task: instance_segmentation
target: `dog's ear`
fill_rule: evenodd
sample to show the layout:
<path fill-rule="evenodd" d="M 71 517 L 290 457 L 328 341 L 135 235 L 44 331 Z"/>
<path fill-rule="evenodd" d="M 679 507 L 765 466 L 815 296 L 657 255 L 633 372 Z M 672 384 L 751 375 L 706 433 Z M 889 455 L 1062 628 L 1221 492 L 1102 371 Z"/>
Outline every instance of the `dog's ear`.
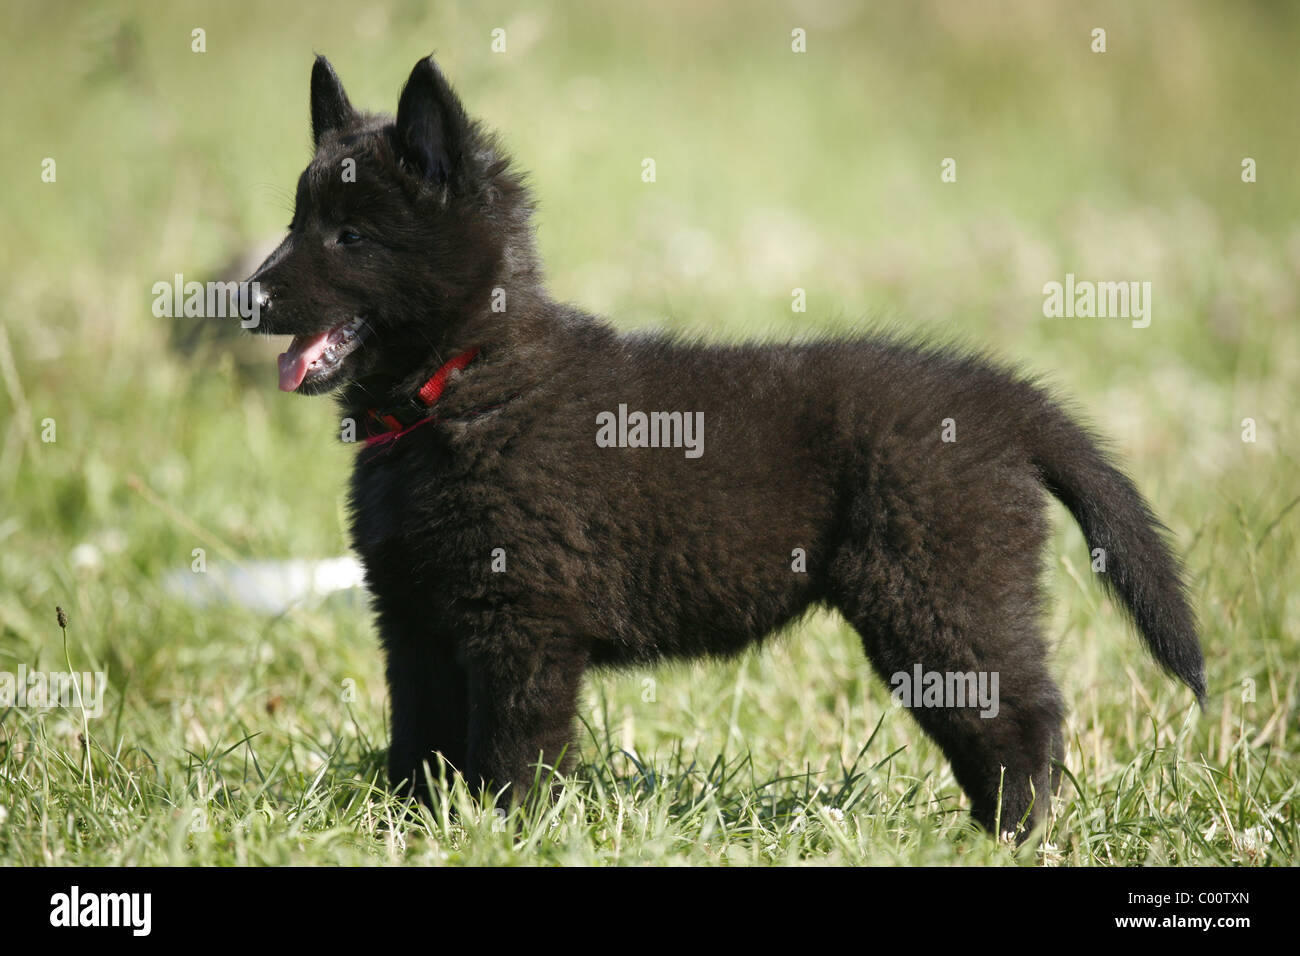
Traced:
<path fill-rule="evenodd" d="M 317 55 L 311 77 L 311 119 L 314 145 L 318 147 L 325 133 L 345 127 L 350 123 L 355 114 L 338 77 L 328 60 L 323 56 Z"/>
<path fill-rule="evenodd" d="M 469 121 L 459 100 L 430 56 L 419 61 L 414 68 L 400 96 L 395 127 L 399 149 L 403 157 L 419 175 L 439 183 L 447 182 L 460 167 L 469 134 Z"/>

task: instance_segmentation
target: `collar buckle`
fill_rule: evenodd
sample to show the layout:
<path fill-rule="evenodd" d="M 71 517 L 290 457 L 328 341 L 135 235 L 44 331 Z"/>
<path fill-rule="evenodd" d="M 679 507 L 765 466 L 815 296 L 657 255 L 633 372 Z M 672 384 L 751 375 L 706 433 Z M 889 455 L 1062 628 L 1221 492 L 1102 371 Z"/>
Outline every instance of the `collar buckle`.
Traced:
<path fill-rule="evenodd" d="M 393 437 L 432 417 L 432 407 L 438 401 L 451 375 L 464 369 L 476 356 L 479 350 L 475 347 L 457 356 L 438 369 L 431 378 L 427 380 L 415 396 L 408 395 L 399 403 L 383 409 L 369 409 L 367 413 L 369 420 L 380 430 L 369 438 L 367 442 Z"/>

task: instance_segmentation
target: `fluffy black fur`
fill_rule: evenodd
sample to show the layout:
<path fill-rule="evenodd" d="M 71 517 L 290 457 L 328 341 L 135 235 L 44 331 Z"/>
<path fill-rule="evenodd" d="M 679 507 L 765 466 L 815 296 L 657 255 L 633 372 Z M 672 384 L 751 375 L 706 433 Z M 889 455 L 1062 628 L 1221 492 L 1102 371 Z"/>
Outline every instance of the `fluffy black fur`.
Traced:
<path fill-rule="evenodd" d="M 981 825 L 994 829 L 1001 787 L 1001 826 L 1041 819 L 1062 751 L 1062 700 L 1049 672 L 1041 625 L 1039 575 L 1047 531 L 1044 490 L 1060 497 L 1108 561 L 1103 580 L 1130 611 L 1154 658 L 1204 699 L 1202 658 L 1178 563 L 1136 487 L 1108 461 L 1095 440 L 1038 387 L 979 357 L 874 338 L 721 346 L 650 335 L 628 336 L 547 294 L 533 245 L 529 195 L 495 143 L 470 119 L 431 58 L 418 62 L 401 95 L 396 120 L 355 112 L 327 60 L 317 58 L 310 87 L 316 155 L 302 176 L 289 235 L 259 270 L 263 333 L 309 336 L 362 317 L 359 345 L 333 370 L 307 376 L 298 392 L 339 391 L 344 416 L 361 423 L 371 409 L 403 403 L 449 358 L 477 346 L 478 358 L 452 379 L 431 420 L 388 444 L 359 449 L 351 490 L 353 541 L 364 562 L 385 651 L 392 710 L 392 785 L 415 790 L 438 754 L 477 786 L 527 792 L 539 766 L 570 756 L 578 693 L 588 668 L 738 653 L 818 605 L 837 609 L 855 626 L 876 672 L 999 672 L 1000 712 L 986 720 L 974 708 L 914 707 L 915 720 L 943 747 Z M 704 413 L 704 454 L 690 459 L 678 448 L 598 448 L 597 416 L 621 405 L 633 410 Z M 355 183 L 341 176 L 345 158 L 356 160 Z M 954 421 L 957 441 L 942 441 L 945 418 Z M 794 549 L 806 551 L 806 572 L 794 571 Z"/>

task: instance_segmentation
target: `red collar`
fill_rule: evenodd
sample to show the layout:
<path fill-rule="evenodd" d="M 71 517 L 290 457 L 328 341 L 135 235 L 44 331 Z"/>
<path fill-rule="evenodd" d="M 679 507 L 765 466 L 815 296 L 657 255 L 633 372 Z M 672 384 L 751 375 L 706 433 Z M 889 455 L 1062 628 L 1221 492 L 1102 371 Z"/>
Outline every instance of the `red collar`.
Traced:
<path fill-rule="evenodd" d="M 367 416 L 370 433 L 363 441 L 367 447 L 392 441 L 434 418 L 429 411 L 441 397 L 452 373 L 462 370 L 472 362 L 480 349 L 474 347 L 446 362 L 423 384 L 416 395 L 403 404 L 383 409 L 368 409 Z"/>

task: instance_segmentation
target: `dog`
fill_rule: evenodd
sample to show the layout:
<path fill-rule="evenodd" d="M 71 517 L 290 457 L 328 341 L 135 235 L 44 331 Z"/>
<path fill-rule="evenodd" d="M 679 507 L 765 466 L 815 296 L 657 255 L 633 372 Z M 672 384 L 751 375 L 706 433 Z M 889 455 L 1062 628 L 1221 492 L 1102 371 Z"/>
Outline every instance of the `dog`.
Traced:
<path fill-rule="evenodd" d="M 440 759 L 488 798 L 524 799 L 545 773 L 571 767 L 578 695 L 587 670 L 740 653 L 819 606 L 835 609 L 856 629 L 874 671 L 897 688 L 899 675 L 993 675 L 997 707 L 977 709 L 919 687 L 902 699 L 921 728 L 941 746 L 982 828 L 1023 837 L 1044 820 L 1063 757 L 1063 700 L 1050 674 L 1040 615 L 1047 493 L 1062 501 L 1081 527 L 1102 582 L 1126 607 L 1154 660 L 1205 702 L 1205 669 L 1181 567 L 1151 509 L 1094 438 L 1034 381 L 981 356 L 880 335 L 774 344 L 701 344 L 669 335 L 630 335 L 548 294 L 534 243 L 530 192 L 495 138 L 470 117 L 432 57 L 417 62 L 401 93 L 394 118 L 354 110 L 330 62 L 318 56 L 311 73 L 310 108 L 315 155 L 299 179 L 289 234 L 250 279 L 262 333 L 294 336 L 279 360 L 279 389 L 309 396 L 335 392 L 358 445 L 350 492 L 350 536 L 363 564 L 384 651 L 391 708 L 390 781 L 399 793 L 427 798 Z"/>

